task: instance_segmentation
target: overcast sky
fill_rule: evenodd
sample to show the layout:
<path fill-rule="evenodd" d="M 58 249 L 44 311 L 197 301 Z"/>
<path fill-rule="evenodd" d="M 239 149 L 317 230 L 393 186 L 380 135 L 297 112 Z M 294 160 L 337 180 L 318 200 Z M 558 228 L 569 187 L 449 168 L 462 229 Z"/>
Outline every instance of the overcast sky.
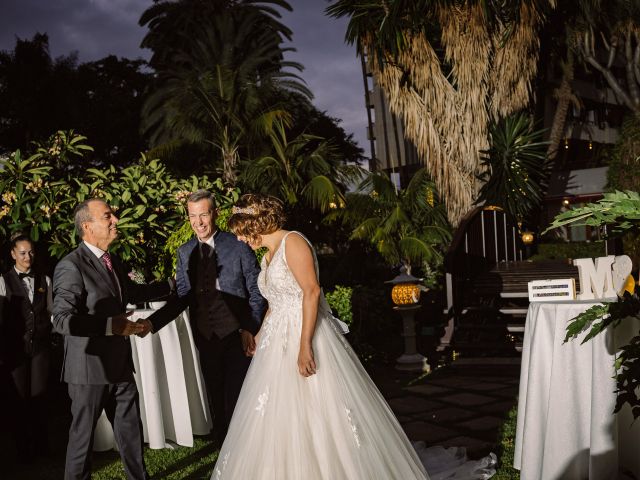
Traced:
<path fill-rule="evenodd" d="M 152 0 L 0 0 L 0 50 L 13 50 L 16 37 L 29 40 L 36 32 L 47 33 L 49 37 L 51 55 L 55 57 L 77 51 L 81 62 L 103 58 L 110 54 L 133 59 L 141 57 L 147 59 L 149 52 L 138 47 L 146 31 L 137 24 L 142 12 L 152 4 Z M 294 12 L 283 12 L 283 21 L 293 32 L 293 45 L 298 50 L 286 58 L 302 63 L 306 68 L 302 75 L 315 97 L 314 104 L 331 116 L 342 119 L 342 126 L 347 133 L 353 133 L 358 144 L 369 154 L 368 143 L 366 139 L 366 116 L 361 68 L 353 46 L 346 45 L 343 40 L 346 29 L 345 19 L 335 20 L 324 15 L 324 10 L 329 3 L 325 0 L 288 0 Z"/>

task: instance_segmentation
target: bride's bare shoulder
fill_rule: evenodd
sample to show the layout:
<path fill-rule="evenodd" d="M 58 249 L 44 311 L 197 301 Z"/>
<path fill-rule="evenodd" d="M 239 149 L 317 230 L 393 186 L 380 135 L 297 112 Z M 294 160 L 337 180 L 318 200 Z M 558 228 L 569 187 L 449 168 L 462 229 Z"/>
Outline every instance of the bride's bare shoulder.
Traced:
<path fill-rule="evenodd" d="M 287 262 L 305 260 L 313 257 L 311 247 L 309 243 L 304 236 L 298 232 L 292 231 L 287 234 L 285 241 L 285 254 Z"/>

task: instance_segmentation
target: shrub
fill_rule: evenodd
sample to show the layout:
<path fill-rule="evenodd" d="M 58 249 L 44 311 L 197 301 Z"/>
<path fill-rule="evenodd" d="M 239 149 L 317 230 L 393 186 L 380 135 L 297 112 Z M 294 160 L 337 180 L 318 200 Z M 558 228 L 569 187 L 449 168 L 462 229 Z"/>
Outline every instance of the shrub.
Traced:
<path fill-rule="evenodd" d="M 325 294 L 327 302 L 336 316 L 351 327 L 353 319 L 351 299 L 354 290 L 350 287 L 347 287 L 336 285 L 334 290 Z"/>
<path fill-rule="evenodd" d="M 605 255 L 605 248 L 604 241 L 595 241 L 593 242 L 574 242 L 552 243 L 541 243 L 537 245 L 538 253 L 534 255 L 528 260 L 537 261 L 562 260 L 580 258 L 593 258 L 600 257 Z"/>
<path fill-rule="evenodd" d="M 35 153 L 24 160 L 21 152 L 17 151 L 4 160 L 0 174 L 0 191 L 4 192 L 0 206 L 0 233 L 7 237 L 18 230 L 27 233 L 36 241 L 46 246 L 51 256 L 59 259 L 78 245 L 78 239 L 74 232 L 73 211 L 77 204 L 90 197 L 102 198 L 111 205 L 120 220 L 118 226 L 120 234 L 112 247 L 125 262 L 148 277 L 152 274 L 158 279 L 167 273 L 164 249 L 171 234 L 180 228 L 186 216 L 184 201 L 190 192 L 199 188 L 207 188 L 213 192 L 222 208 L 238 199 L 237 189 L 226 189 L 220 179 L 210 180 L 206 176 L 175 179 L 159 160 L 148 159 L 143 155 L 137 163 L 121 170 L 114 167 L 77 169 L 65 168 L 69 164 L 68 153 L 74 154 L 76 164 L 90 147 L 83 144 L 85 137 L 68 132 L 59 132 L 50 139 L 51 145 L 39 145 Z"/>

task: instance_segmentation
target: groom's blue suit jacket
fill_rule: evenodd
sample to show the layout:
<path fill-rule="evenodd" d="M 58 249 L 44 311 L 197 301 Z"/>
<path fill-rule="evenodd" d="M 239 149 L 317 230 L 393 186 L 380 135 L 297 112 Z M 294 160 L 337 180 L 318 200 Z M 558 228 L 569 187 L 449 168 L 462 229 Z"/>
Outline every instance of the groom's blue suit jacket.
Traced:
<path fill-rule="evenodd" d="M 233 307 L 239 303 L 248 304 L 248 313 L 236 315 L 242 328 L 255 334 L 259 329 L 266 307 L 266 301 L 260 294 L 257 284 L 257 278 L 260 270 L 254 252 L 244 243 L 238 240 L 235 235 L 225 232 L 217 231 L 214 235 L 215 249 L 217 261 L 217 272 L 218 286 L 225 299 L 234 312 L 245 310 Z M 192 285 L 194 278 L 194 262 L 198 262 L 198 239 L 194 237 L 179 248 L 177 253 L 176 282 L 177 300 L 170 301 L 166 306 L 149 317 L 154 326 L 154 331 L 158 330 L 168 323 L 193 302 Z"/>

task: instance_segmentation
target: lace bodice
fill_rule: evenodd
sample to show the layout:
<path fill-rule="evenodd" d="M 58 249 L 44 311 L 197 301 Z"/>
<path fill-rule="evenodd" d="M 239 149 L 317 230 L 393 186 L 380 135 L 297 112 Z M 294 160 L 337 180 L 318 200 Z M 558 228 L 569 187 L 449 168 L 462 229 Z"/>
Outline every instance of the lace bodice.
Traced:
<path fill-rule="evenodd" d="M 301 233 L 292 231 L 287 233 L 283 238 L 278 248 L 269 263 L 267 263 L 266 256 L 262 258 L 261 267 L 261 271 L 258 278 L 258 286 L 262 295 L 268 302 L 271 309 L 278 306 L 283 306 L 290 307 L 300 304 L 302 299 L 302 291 L 286 262 L 286 238 L 292 234 L 296 234 L 308 241 Z M 315 265 L 317 273 L 317 260 L 313 252 Z"/>

